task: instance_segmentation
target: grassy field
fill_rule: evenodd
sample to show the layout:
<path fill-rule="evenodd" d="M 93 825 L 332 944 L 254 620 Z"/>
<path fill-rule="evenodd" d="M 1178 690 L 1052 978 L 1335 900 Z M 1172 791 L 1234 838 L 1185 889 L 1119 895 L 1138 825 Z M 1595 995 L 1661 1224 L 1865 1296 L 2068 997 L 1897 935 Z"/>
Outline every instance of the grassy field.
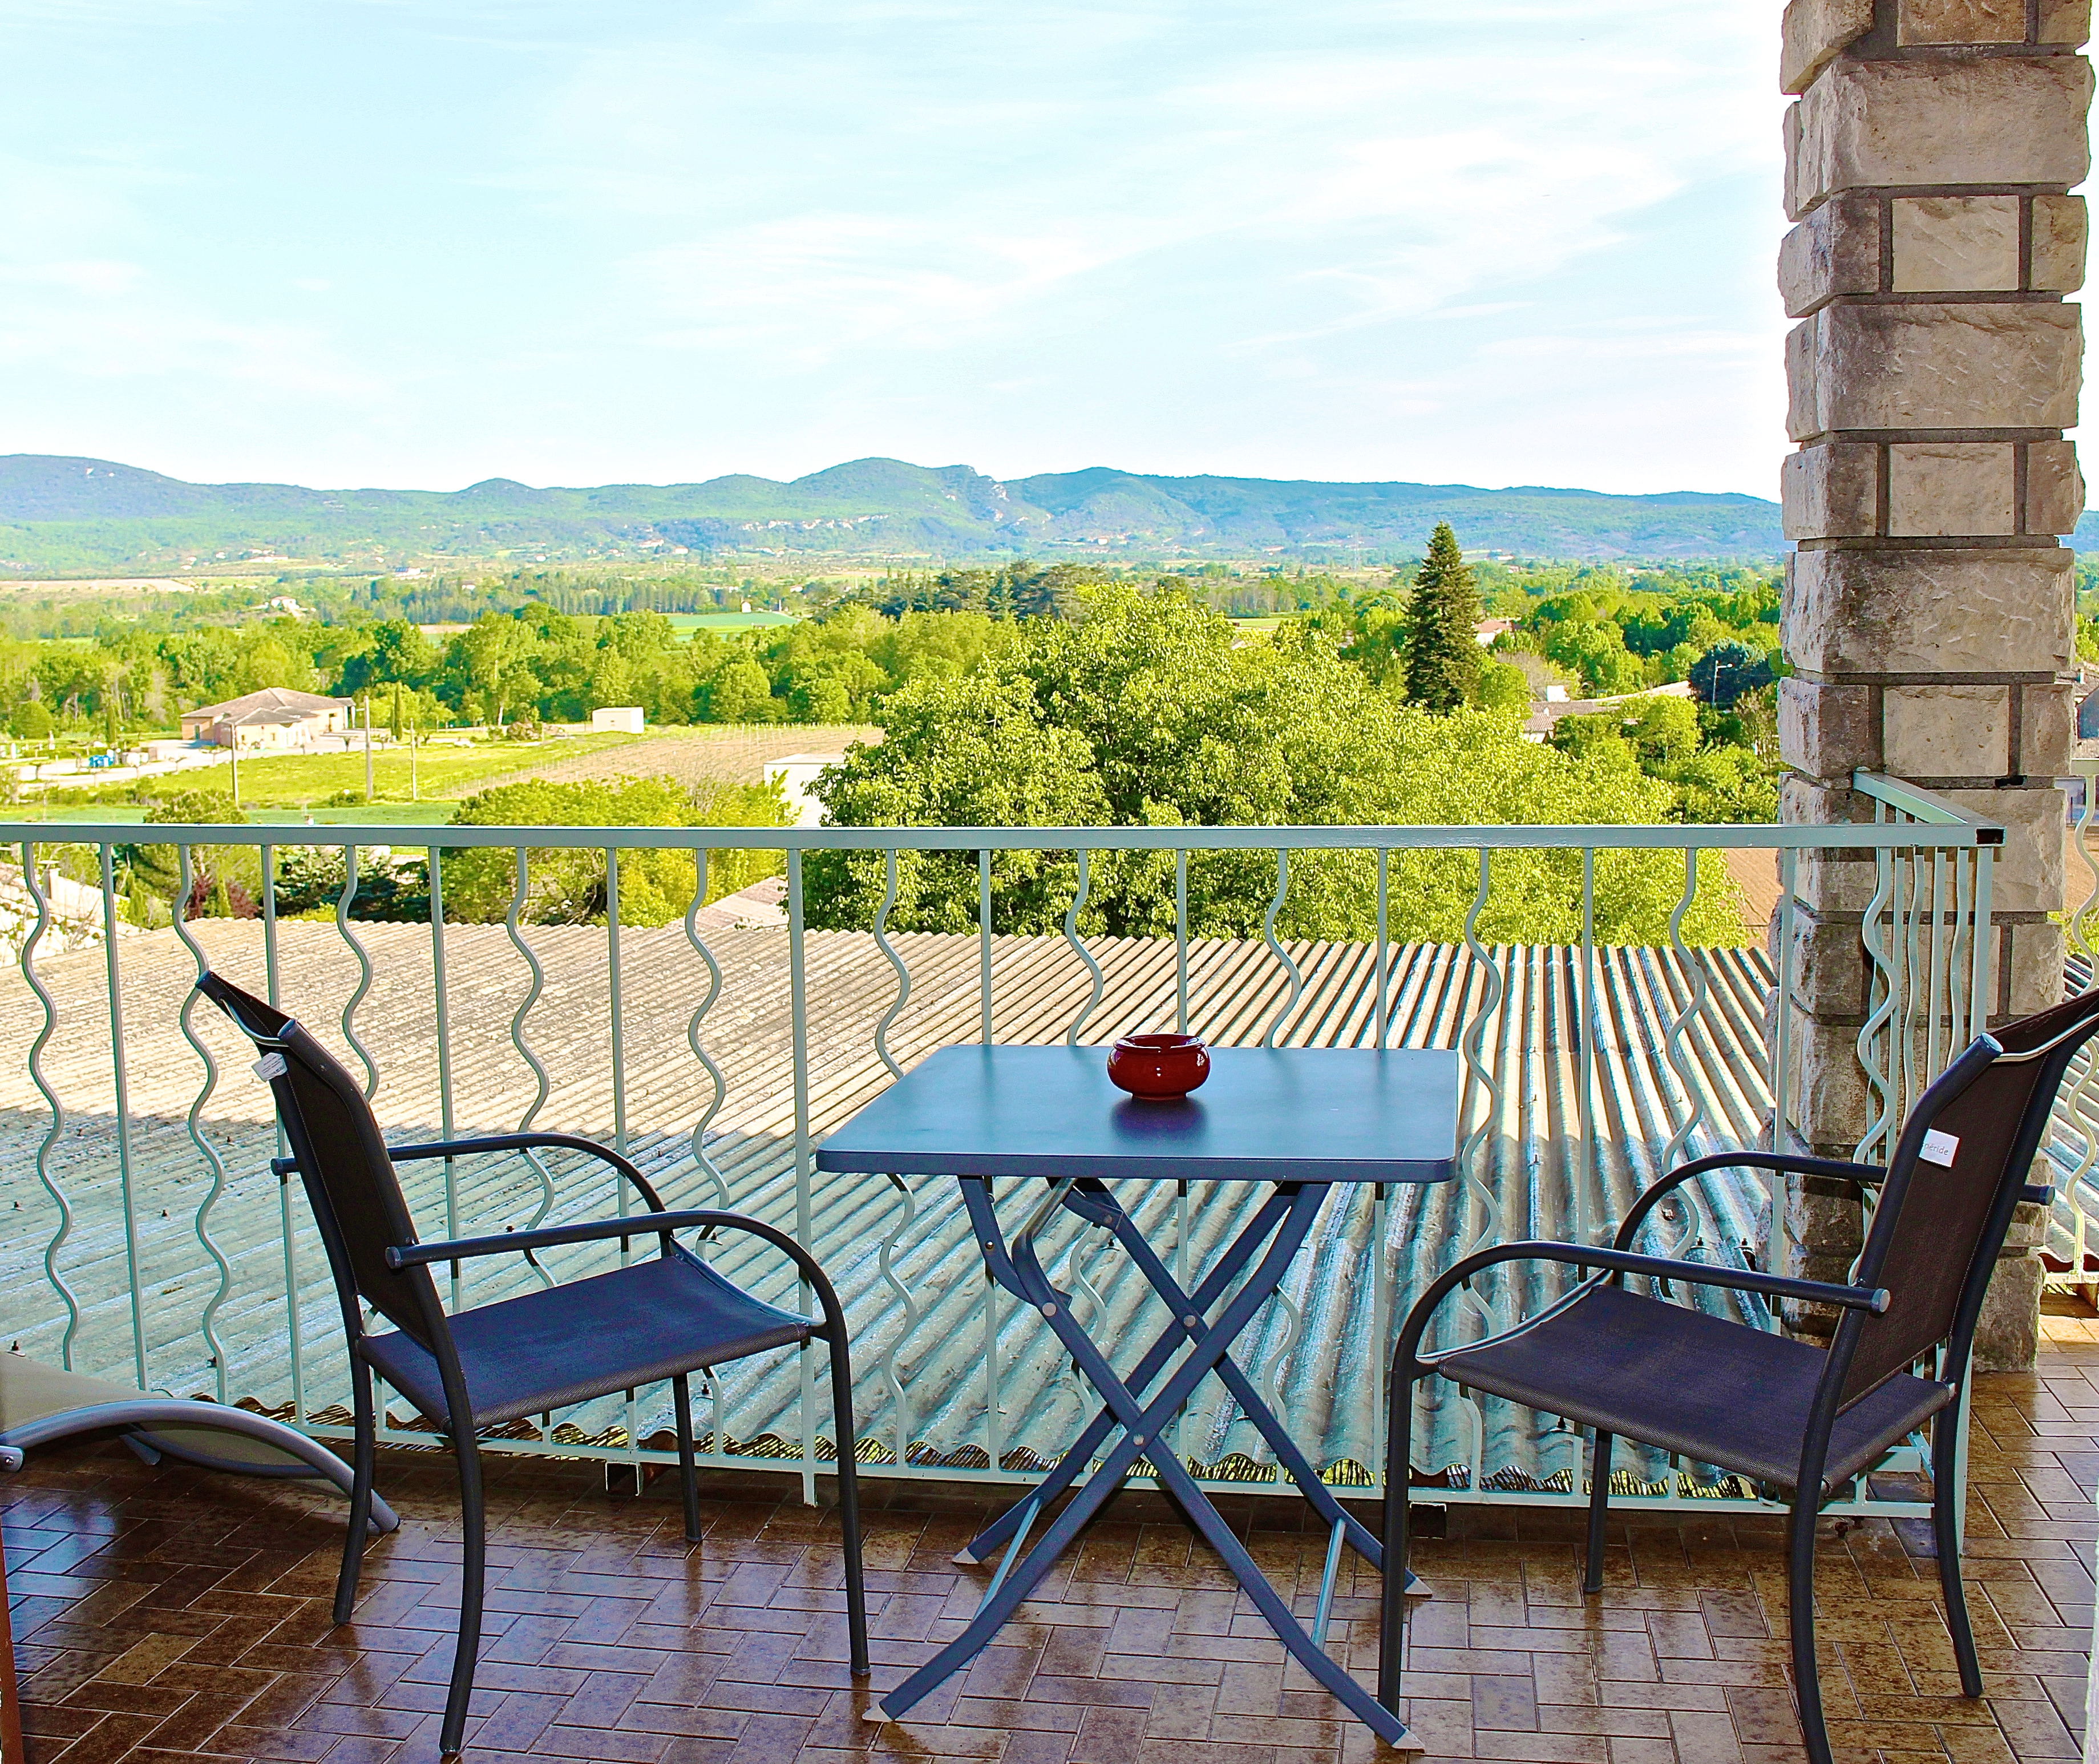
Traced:
<path fill-rule="evenodd" d="M 245 818 L 253 824 L 297 825 L 374 825 L 411 826 L 447 825 L 458 805 L 447 800 L 363 805 L 303 810 L 296 807 L 268 807 L 250 809 Z M 137 804 L 122 803 L 110 804 L 66 804 L 45 808 L 33 803 L 13 811 L 0 810 L 0 818 L 19 818 L 59 825 L 85 823 L 143 825 L 147 810 Z"/>
<path fill-rule="evenodd" d="M 607 732 L 528 743 L 427 743 L 417 750 L 413 763 L 416 794 L 426 798 L 457 798 L 473 793 L 486 779 L 536 771 L 550 762 L 600 755 L 608 750 L 648 742 L 649 737 Z M 363 792 L 364 756 L 359 753 L 245 758 L 239 767 L 239 794 L 244 807 L 309 807 L 346 791 Z M 411 797 L 411 759 L 406 749 L 376 746 L 372 758 L 375 794 L 405 800 Z M 195 775 L 216 790 L 231 788 L 231 766 Z"/>
<path fill-rule="evenodd" d="M 259 823 L 441 825 L 448 820 L 460 800 L 483 789 L 538 778 L 561 783 L 662 776 L 689 786 L 707 782 L 756 783 L 767 761 L 798 753 L 839 753 L 851 741 L 878 739 L 879 730 L 863 726 L 756 725 L 663 728 L 640 736 L 608 733 L 525 743 L 440 743 L 420 749 L 416 765 L 418 800 L 410 801 L 407 753 L 376 747 L 372 760 L 376 802 L 322 805 L 345 792 L 363 792 L 363 753 L 243 759 L 240 769 L 240 796 L 249 820 Z M 131 801 L 132 783 L 108 785 L 94 801 L 48 803 L 30 798 L 13 812 L 22 819 L 73 821 L 142 821 L 146 810 Z M 223 764 L 147 781 L 166 790 L 226 790 L 231 787 L 230 767 Z"/>
<path fill-rule="evenodd" d="M 724 634 L 750 630 L 788 626 L 796 622 L 790 614 L 756 610 L 750 613 L 730 612 L 705 614 L 672 614 L 665 615 L 680 639 L 689 639 L 695 632 L 704 631 Z"/>

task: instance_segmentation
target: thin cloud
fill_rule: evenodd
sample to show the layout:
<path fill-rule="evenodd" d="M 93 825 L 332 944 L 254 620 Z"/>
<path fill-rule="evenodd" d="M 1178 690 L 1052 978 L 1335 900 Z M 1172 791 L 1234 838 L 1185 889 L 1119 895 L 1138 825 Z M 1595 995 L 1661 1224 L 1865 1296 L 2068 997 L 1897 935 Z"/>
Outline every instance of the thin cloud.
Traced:
<path fill-rule="evenodd" d="M 1428 0 L 1119 0 L 1116 6 L 936 0 L 729 0 L 702 9 L 636 0 L 365 0 L 290 11 L 253 0 L 0 2 L 12 32 L 10 112 L 0 116 L 0 315 L 11 376 L 0 447 L 97 451 L 201 475 L 459 483 L 495 473 L 566 482 L 804 471 L 859 453 L 966 459 L 1007 473 L 1086 463 L 1293 476 L 1623 481 L 1768 490 L 1784 441 L 1769 258 L 1780 227 L 1772 23 L 1765 0 L 1477 0 L 1459 13 Z"/>

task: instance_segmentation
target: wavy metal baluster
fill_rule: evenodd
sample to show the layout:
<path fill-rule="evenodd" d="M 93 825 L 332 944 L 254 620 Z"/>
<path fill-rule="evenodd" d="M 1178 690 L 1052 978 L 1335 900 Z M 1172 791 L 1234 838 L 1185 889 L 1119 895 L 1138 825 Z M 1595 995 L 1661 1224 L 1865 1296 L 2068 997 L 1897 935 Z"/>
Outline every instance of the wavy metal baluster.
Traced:
<path fill-rule="evenodd" d="M 1947 1027 L 1941 1005 L 1952 985 L 1951 933 L 1941 902 L 1946 883 L 1945 853 L 1934 849 L 1930 856 L 1930 886 L 1929 926 L 1930 970 L 1926 991 L 1925 1063 L 1927 1081 L 1941 1070 L 1942 1040 Z"/>
<path fill-rule="evenodd" d="M 1768 1084 L 1774 1102 L 1774 1150 L 1784 1152 L 1789 1142 L 1790 1120 L 1789 1091 L 1791 1080 L 1793 991 L 1798 851 L 1789 847 L 1780 855 L 1780 895 L 1774 1024 Z"/>
<path fill-rule="evenodd" d="M 114 1107 L 135 1373 L 139 1389 L 148 1388 L 139 1248 L 134 1172 L 128 1071 L 118 950 L 120 940 L 113 933 L 117 921 L 112 847 L 106 842 L 98 847 L 103 908 L 104 969 L 108 995 Z"/>
<path fill-rule="evenodd" d="M 1503 1093 L 1490 1063 L 1482 1056 L 1489 1023 L 1501 1004 L 1504 987 L 1502 974 L 1490 950 L 1478 939 L 1476 928 L 1490 895 L 1491 850 L 1484 847 L 1479 849 L 1480 882 L 1464 923 L 1463 939 L 1475 970 L 1482 976 L 1482 998 L 1479 1010 L 1459 1036 L 1467 1075 L 1466 1100 L 1483 1087 L 1488 1104 L 1459 1151 L 1459 1179 L 1481 1208 L 1482 1226 L 1458 1251 L 1461 1258 L 1500 1234 L 1501 1210 L 1498 1200 L 1478 1167 L 1499 1121 Z M 1493 1313 L 1475 1290 L 1468 1287 L 1461 1293 L 1463 1304 L 1491 1326 Z"/>
<path fill-rule="evenodd" d="M 896 1247 L 917 1217 L 916 1198 L 903 1177 L 893 1174 L 888 1178 L 904 1200 L 901 1216 L 881 1243 L 878 1259 L 879 1275 L 904 1309 L 904 1326 L 890 1338 L 882 1356 L 882 1375 L 891 1397 L 896 1463 L 909 1463 L 910 1420 L 907 1394 L 896 1370 L 896 1358 L 904 1339 L 914 1334 L 921 1317 L 914 1296 L 893 1270 Z M 886 927 L 898 892 L 898 854 L 893 847 L 885 851 L 885 892 L 873 924 L 873 940 L 898 978 L 896 996 L 873 1030 L 874 1049 L 892 1078 L 902 1078 L 904 1070 L 890 1052 L 887 1036 L 904 1007 L 911 988 L 909 969 L 888 939 Z M 979 864 L 980 888 L 986 870 Z M 987 917 L 980 913 L 980 932 Z"/>
<path fill-rule="evenodd" d="M 998 1303 L 999 1288 L 986 1266 L 980 1274 L 978 1287 L 978 1311 L 984 1374 L 985 1448 L 989 1468 L 996 1472 L 1003 1467 L 1005 1454 L 1001 1400 L 1002 1382 L 999 1350 L 1001 1322 Z"/>
<path fill-rule="evenodd" d="M 1588 1243 L 1613 1225 L 1608 1185 L 1603 1181 L 1598 1155 L 1595 1116 L 1595 1049 L 1600 1020 L 1597 997 L 1595 930 L 1595 847 L 1584 847 L 1582 855 L 1582 939 L 1575 1001 L 1578 1020 L 1575 1032 L 1578 1131 L 1580 1141 L 1581 1171 L 1574 1185 L 1576 1242 Z M 1596 1221 L 1589 1217 L 1591 1182 L 1594 1181 L 1605 1218 Z"/>
<path fill-rule="evenodd" d="M 630 1152 L 626 1082 L 619 882 L 620 853 L 617 847 L 605 848 L 605 907 L 608 1004 L 615 1149 L 623 1158 Z M 630 1388 L 623 1405 L 627 1458 L 632 1466 L 636 1488 L 640 1487 L 643 1476 L 640 1457 L 640 1430 L 636 1400 Z M 630 1208 L 626 1176 L 615 1172 L 618 1212 L 624 1216 Z M 631 1240 L 620 1239 L 618 1256 L 621 1267 L 628 1265 L 631 1258 Z"/>
<path fill-rule="evenodd" d="M 1270 1357 L 1262 1379 L 1263 1397 L 1271 1410 L 1280 1414 L 1283 1400 L 1280 1388 L 1284 1372 L 1292 1366 L 1303 1331 L 1303 1313 L 1298 1304 L 1292 1299 L 1284 1286 L 1278 1285 L 1273 1296 L 1274 1303 L 1283 1311 L 1286 1322 L 1285 1331 Z"/>
<path fill-rule="evenodd" d="M 287 1338 L 289 1349 L 293 1419 L 302 1423 L 310 1415 L 306 1394 L 303 1337 L 299 1305 L 300 1282 L 291 1199 L 291 1175 L 288 1172 L 279 1176 L 279 1220 L 283 1250 Z M 275 873 L 275 847 L 267 844 L 261 847 L 262 925 L 266 1000 L 275 1009 L 281 1006 Z M 276 1156 L 284 1157 L 289 1147 L 279 1120 L 273 1126 Z"/>
<path fill-rule="evenodd" d="M 2070 1094 L 2070 1113 L 2084 1144 L 2077 1162 L 2060 1185 L 2059 1193 L 2072 1216 L 2072 1267 L 2082 1272 L 2085 1243 L 2092 1226 L 2078 1195 L 2099 1160 L 2099 1128 L 2095 1128 L 2094 1114 L 2098 1111 L 2099 1060 L 2088 1045 L 2076 1057 L 2077 1075 Z M 2075 845 L 2092 881 L 2088 895 L 2070 919 L 2070 939 L 2088 961 L 2085 994 L 2099 988 L 2099 954 L 2095 952 L 2088 924 L 2095 908 L 2099 908 L 2099 861 L 2095 861 L 2088 841 L 2096 804 L 2099 804 L 2099 776 L 2086 775 L 2083 810 L 2078 822 Z M 1971 931 L 1970 963 L 1975 959 L 1975 944 L 1980 931 Z"/>
<path fill-rule="evenodd" d="M 1373 1383 L 1371 1396 L 1373 1448 L 1381 1477 L 1386 1440 L 1390 1346 L 1393 1327 L 1393 1264 L 1396 1259 L 1385 1252 L 1391 1228 L 1390 1203 L 1388 1184 L 1375 1184 L 1372 1210 L 1373 1282 L 1371 1361 Z"/>
<path fill-rule="evenodd" d="M 1902 1019 L 1904 1080 L 1899 1113 L 1905 1117 L 1928 1079 L 1921 1068 L 1924 1053 L 1918 1039 L 1919 994 L 1925 993 L 1928 1005 L 1929 972 L 1921 940 L 1923 934 L 1922 873 L 1925 860 L 1921 848 L 1912 848 L 1909 854 L 1906 949 L 1907 952 L 1905 996 Z M 1868 1195 L 1868 1213 L 1870 1217 L 1872 1195 Z"/>
<path fill-rule="evenodd" d="M 341 1012 L 341 1026 L 345 1040 L 364 1066 L 367 1077 L 363 1093 L 367 1101 L 375 1095 L 378 1084 L 378 1069 L 370 1053 L 355 1036 L 353 1026 L 354 1014 L 372 988 L 374 970 L 367 951 L 350 929 L 349 911 L 359 885 L 359 847 L 354 845 L 344 847 L 346 865 L 345 883 L 337 902 L 336 919 L 339 934 L 357 957 L 361 979 Z"/>
<path fill-rule="evenodd" d="M 992 851 L 988 848 L 978 851 L 978 891 L 979 979 L 979 1032 L 982 1045 L 990 1046 L 994 1041 L 994 1004 L 992 897 Z"/>
<path fill-rule="evenodd" d="M 1380 847 L 1376 855 L 1375 935 L 1376 958 L 1375 993 L 1376 1026 L 1375 1047 L 1382 1051 L 1388 1046 L 1389 1012 L 1388 876 L 1389 850 Z"/>
<path fill-rule="evenodd" d="M 198 1207 L 194 1227 L 198 1241 L 219 1271 L 218 1287 L 204 1308 L 199 1326 L 214 1369 L 218 1401 L 228 1401 L 225 1353 L 213 1329 L 215 1317 L 231 1291 L 231 1266 L 209 1234 L 208 1217 L 225 1188 L 227 1173 L 224 1163 L 198 1126 L 202 1111 L 216 1089 L 219 1071 L 209 1049 L 195 1032 L 192 1018 L 198 996 L 193 988 L 186 992 L 178 1019 L 183 1035 L 205 1065 L 205 1080 L 188 1110 L 186 1124 L 189 1138 L 205 1162 L 211 1175 L 209 1190 Z M 200 981 L 209 970 L 205 954 L 179 912 L 173 928 L 193 958 Z M 193 882 L 191 847 L 178 847 L 181 901 L 187 901 Z"/>
<path fill-rule="evenodd" d="M 1884 848 L 1876 851 L 1876 891 L 1863 912 L 1861 937 L 1871 967 L 1868 1014 L 1856 1038 L 1856 1053 L 1870 1089 L 1878 1095 L 1879 1111 L 1855 1150 L 1855 1158 L 1871 1162 L 1872 1148 L 1887 1132 L 1894 1115 L 1892 1058 L 1884 1065 L 1876 1064 L 1875 1038 L 1883 1037 L 1883 1052 L 1886 1050 L 1886 1027 L 1895 1007 L 1897 998 L 1890 939 L 1884 940 L 1881 917 L 1894 899 L 1897 861 L 1894 852 Z M 1885 807 L 1877 806 L 1877 820 L 1886 821 Z"/>
<path fill-rule="evenodd" d="M 1187 884 L 1189 854 L 1184 850 L 1175 852 L 1175 917 L 1177 1032 L 1185 1035 L 1189 1032 L 1190 1000 L 1190 964 Z"/>
<path fill-rule="evenodd" d="M 1692 979 L 1692 996 L 1685 1009 L 1672 1020 L 1664 1036 L 1667 1058 L 1686 1093 L 1691 1111 L 1666 1143 L 1662 1159 L 1665 1168 L 1673 1168 L 1680 1162 L 1696 1130 L 1705 1124 L 1708 1111 L 1705 1089 L 1699 1081 L 1688 1048 L 1688 1029 L 1693 1019 L 1702 1017 L 1706 1005 L 1708 984 L 1703 963 L 1695 963 L 1681 935 L 1681 922 L 1695 899 L 1697 885 L 1697 847 L 1687 846 L 1685 852 L 1686 876 L 1683 891 L 1667 922 L 1671 948 Z"/>
<path fill-rule="evenodd" d="M 527 895 L 529 877 L 529 848 L 515 847 L 516 882 L 504 921 L 509 941 L 526 964 L 531 978 L 527 993 L 511 1018 L 510 1036 L 514 1047 L 533 1075 L 536 1086 L 535 1097 L 521 1114 L 514 1132 L 528 1132 L 551 1093 L 548 1071 L 526 1040 L 523 1026 L 543 989 L 544 974 L 540 961 L 521 934 L 520 918 Z M 548 1217 L 557 1194 L 552 1177 L 537 1152 L 526 1151 L 522 1155 L 541 1186 L 539 1205 L 524 1228 L 535 1229 Z M 535 1260 L 531 1264 L 544 1287 L 555 1285 L 552 1277 Z"/>
<path fill-rule="evenodd" d="M 447 1142 L 457 1137 L 451 1056 L 448 963 L 445 937 L 446 911 L 443 895 L 443 848 L 433 845 L 425 849 L 437 1062 L 442 1136 Z M 456 1239 L 461 1235 L 457 1159 L 447 1155 L 442 1161 L 447 1237 Z M 448 1300 L 455 1312 L 464 1307 L 464 1263 L 451 1263 Z"/>
<path fill-rule="evenodd" d="M 1081 848 L 1076 852 L 1078 865 L 1077 888 L 1063 922 L 1063 938 L 1085 963 L 1091 976 L 1091 991 L 1088 1001 L 1067 1029 L 1067 1045 L 1078 1047 L 1080 1031 L 1104 996 L 1104 976 L 1100 966 L 1076 934 L 1077 919 L 1090 890 L 1089 851 Z"/>
<path fill-rule="evenodd" d="M 1969 1027 L 1968 1003 L 1961 976 L 1971 970 L 1974 954 L 1974 929 L 1971 917 L 1973 865 L 1968 855 L 1956 851 L 1952 859 L 1954 896 L 1952 933 L 1949 941 L 1948 974 L 1949 1053 L 1958 1054 L 1973 1036 Z"/>
<path fill-rule="evenodd" d="M 1285 1023 L 1301 997 L 1304 981 L 1298 966 L 1273 934 L 1274 923 L 1286 896 L 1288 885 L 1288 851 L 1278 849 L 1278 886 L 1263 920 L 1263 939 L 1289 976 L 1290 988 L 1287 997 L 1272 1018 L 1262 1045 L 1273 1049 Z"/>
<path fill-rule="evenodd" d="M 910 978 L 907 966 L 887 938 L 887 924 L 898 892 L 898 854 L 894 848 L 884 851 L 886 891 L 873 925 L 873 941 L 897 976 L 897 996 L 874 1028 L 873 1040 L 876 1051 L 892 1078 L 902 1078 L 903 1068 L 889 1052 L 887 1033 L 904 1008 L 910 991 Z"/>
<path fill-rule="evenodd" d="M 882 1378 L 891 1393 L 896 1463 L 900 1467 L 909 1461 L 911 1423 L 908 1394 L 896 1368 L 897 1357 L 904 1340 L 914 1337 L 922 1314 L 912 1291 L 895 1272 L 894 1261 L 897 1246 L 916 1221 L 917 1208 L 915 1196 L 904 1177 L 891 1173 L 887 1179 L 902 1198 L 902 1213 L 893 1229 L 884 1236 L 878 1252 L 878 1274 L 903 1308 L 903 1325 L 891 1335 L 882 1357 Z"/>
<path fill-rule="evenodd" d="M 806 1244 L 816 1242 L 813 1130 L 812 1115 L 807 980 L 806 966 L 806 914 L 803 847 L 790 844 L 787 851 L 786 874 L 794 1122 L 794 1166 L 797 1239 Z M 806 1341 L 798 1357 L 801 1404 L 801 1471 L 804 1505 L 816 1505 L 816 1391 L 814 1357 Z M 805 1313 L 815 1309 L 807 1278 L 798 1281 L 799 1296 Z M 840 1454 L 857 1449 L 854 1442 L 840 1441 L 836 1446 Z"/>
<path fill-rule="evenodd" d="M 46 1246 L 43 1260 L 47 1280 L 65 1304 L 68 1319 L 59 1345 L 63 1367 L 71 1371 L 73 1341 L 80 1325 L 81 1309 L 74 1292 L 57 1269 L 56 1256 L 69 1236 L 74 1220 L 72 1209 L 51 1173 L 50 1151 L 63 1135 L 68 1118 L 63 1104 L 43 1073 L 41 1055 L 56 1030 L 57 1013 L 54 999 L 34 968 L 35 951 L 53 922 L 50 903 L 36 878 L 34 843 L 25 841 L 22 847 L 22 876 L 38 913 L 34 928 L 23 943 L 18 960 L 25 982 L 38 1000 L 44 1019 L 29 1049 L 26 1063 L 29 1075 L 52 1113 L 51 1124 L 37 1147 L 34 1161 L 38 1180 L 59 1210 L 59 1227 Z"/>
<path fill-rule="evenodd" d="M 699 935 L 696 918 L 706 897 L 710 853 L 704 848 L 695 851 L 696 883 L 692 903 L 684 919 L 688 943 L 706 966 L 709 976 L 708 989 L 687 1022 L 687 1038 L 689 1047 L 707 1074 L 713 1091 L 689 1137 L 696 1167 L 713 1184 L 716 1205 L 725 1209 L 730 1206 L 730 1194 L 725 1179 L 706 1148 L 706 1132 L 726 1099 L 725 1075 L 700 1040 L 701 1023 L 722 992 L 723 978 L 718 961 Z"/>
<path fill-rule="evenodd" d="M 1107 1302 L 1089 1276 L 1088 1266 L 1097 1260 L 1112 1238 L 1107 1229 L 1083 1225 L 1067 1247 L 1063 1261 L 1066 1275 L 1089 1304 L 1088 1327 L 1098 1328 L 1107 1317 Z"/>

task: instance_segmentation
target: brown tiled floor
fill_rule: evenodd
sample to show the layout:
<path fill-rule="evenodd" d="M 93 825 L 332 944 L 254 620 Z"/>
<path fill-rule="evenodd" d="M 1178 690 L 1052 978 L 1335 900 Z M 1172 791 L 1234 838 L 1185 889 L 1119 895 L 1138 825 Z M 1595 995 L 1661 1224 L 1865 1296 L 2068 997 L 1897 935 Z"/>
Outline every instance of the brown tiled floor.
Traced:
<path fill-rule="evenodd" d="M 968 1674 L 895 1725 L 869 1725 L 847 1677 L 834 1528 L 796 1504 L 755 1498 L 749 1480 L 715 1489 L 706 1543 L 689 1549 L 662 1484 L 640 1502 L 610 1502 L 580 1471 L 522 1466 L 495 1476 L 490 1619 L 469 1756 L 645 1761 L 645 1764 L 961 1757 L 1021 1764 L 1310 1764 L 1378 1752 L 1282 1655 L 1221 1570 L 1151 1497 L 1125 1499 Z M 372 1547 L 354 1628 L 331 1633 L 326 1611 L 339 1534 L 332 1502 L 297 1490 L 139 1464 L 112 1446 L 48 1454 L 0 1488 L 35 1764 L 218 1758 L 365 1763 L 430 1758 L 449 1652 L 455 1558 L 448 1460 L 396 1460 L 382 1478 L 405 1526 Z M 1618 1536 L 1605 1596 L 1579 1599 L 1572 1515 L 1460 1507 L 1419 1557 L 1437 1595 L 1411 1618 L 1411 1722 L 1432 1755 L 1574 1764 L 1787 1764 L 1801 1753 L 1783 1671 L 1783 1586 L 1776 1525 L 1763 1519 L 1642 1524 Z M 1960 1700 L 1923 1539 L 1879 1524 L 1826 1531 L 1820 1573 L 1825 1692 L 1840 1757 L 1915 1764 L 2075 1758 L 2091 1615 L 2092 1485 L 2099 1471 L 2099 1327 L 2058 1316 L 2039 1375 L 1984 1379 L 1977 1395 L 1969 1553 L 1973 1610 L 1989 1683 L 1984 1701 Z M 878 1690 L 956 1630 L 982 1581 L 948 1562 L 984 1507 L 976 1501 L 882 1485 L 869 1545 Z M 1324 1535 L 1293 1530 L 1295 1503 L 1250 1499 L 1233 1509 L 1259 1557 L 1309 1610 Z M 1366 1582 L 1335 1630 L 1360 1671 L 1371 1669 L 1375 1625 Z"/>

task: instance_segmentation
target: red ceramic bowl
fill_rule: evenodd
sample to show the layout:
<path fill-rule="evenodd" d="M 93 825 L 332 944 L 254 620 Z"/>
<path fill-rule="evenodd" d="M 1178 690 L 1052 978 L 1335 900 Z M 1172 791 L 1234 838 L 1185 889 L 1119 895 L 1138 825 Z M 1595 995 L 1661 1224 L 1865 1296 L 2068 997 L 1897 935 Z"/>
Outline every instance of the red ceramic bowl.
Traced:
<path fill-rule="evenodd" d="M 1149 1033 L 1126 1036 L 1113 1045 L 1107 1059 L 1107 1072 L 1112 1083 L 1142 1101 L 1178 1100 L 1203 1084 L 1209 1075 L 1210 1062 L 1207 1049 L 1197 1037 L 1172 1033 Z"/>

